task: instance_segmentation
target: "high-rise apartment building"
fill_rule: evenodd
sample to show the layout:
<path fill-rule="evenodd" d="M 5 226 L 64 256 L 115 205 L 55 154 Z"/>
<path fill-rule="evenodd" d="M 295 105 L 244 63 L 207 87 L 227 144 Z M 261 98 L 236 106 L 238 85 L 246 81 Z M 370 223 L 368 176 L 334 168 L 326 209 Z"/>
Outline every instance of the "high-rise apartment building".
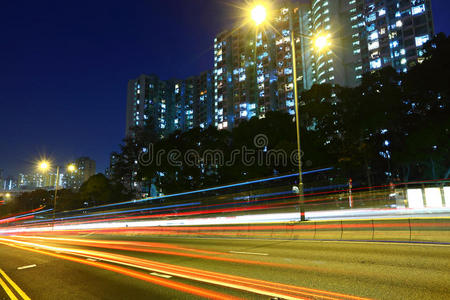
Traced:
<path fill-rule="evenodd" d="M 230 129 L 238 125 L 240 121 L 254 117 L 263 118 L 267 111 L 279 110 L 294 114 L 295 110 L 293 83 L 297 81 L 299 95 L 313 85 L 327 83 L 353 87 L 359 84 L 364 73 L 391 66 L 401 73 L 421 61 L 422 45 L 434 35 L 434 30 L 430 0 L 313 0 L 309 1 L 279 0 L 272 3 L 266 26 L 255 26 L 249 22 L 218 34 L 214 41 L 214 69 L 186 79 L 164 81 L 153 75 L 143 75 L 129 82 L 127 101 L 127 135 L 132 126 L 143 126 L 149 117 L 153 117 L 161 135 L 165 136 L 174 130 L 188 130 L 194 127 L 205 127 L 213 125 L 220 129 Z M 320 52 L 316 50 L 313 39 L 318 35 L 326 36 L 330 42 L 330 46 Z M 292 65 L 291 35 L 294 39 L 296 67 Z M 296 68 L 297 78 L 293 78 L 293 67 Z"/>
<path fill-rule="evenodd" d="M 332 45 L 328 51 L 319 55 L 315 54 L 314 65 L 314 83 L 331 83 L 346 86 L 354 86 L 359 84 L 363 74 L 387 66 L 391 66 L 400 72 L 407 72 L 408 68 L 421 61 L 421 46 L 434 35 L 434 27 L 430 0 L 336 0 L 332 1 L 324 0 L 312 0 L 310 29 L 312 33 L 324 32 L 329 35 Z"/>
<path fill-rule="evenodd" d="M 213 96 L 214 91 L 212 71 L 206 71 L 197 76 L 193 76 L 183 80 L 161 80 L 155 75 L 142 75 L 136 79 L 129 81 L 128 85 L 127 108 L 127 136 L 130 132 L 130 128 L 134 126 L 144 126 L 151 117 L 154 124 L 162 137 L 166 136 L 175 130 L 185 131 L 197 127 L 205 128 L 211 125 L 214 117 L 213 104 L 214 99 Z"/>
<path fill-rule="evenodd" d="M 322 51 L 318 52 L 313 49 L 310 53 L 313 71 L 311 80 L 316 84 L 322 84 L 327 83 L 338 84 L 342 86 L 356 86 L 361 78 L 362 73 L 362 69 L 356 66 L 361 66 L 361 57 L 359 48 L 360 42 L 360 31 L 363 26 L 363 12 L 362 0 L 312 0 L 309 14 L 309 33 L 312 37 L 320 35 L 326 36 L 329 40 L 331 45 Z M 311 47 L 311 39 L 309 42 Z"/>
<path fill-rule="evenodd" d="M 148 75 L 142 74 L 139 77 L 128 82 L 127 101 L 126 131 L 126 135 L 129 136 L 131 128 L 135 126 L 142 126 L 146 125 L 150 117 L 162 136 L 170 130 L 170 124 L 168 124 L 168 120 L 173 118 L 173 116 L 169 116 L 168 104 L 170 101 L 171 96 L 170 89 L 167 82 L 161 80 L 155 75 Z"/>
<path fill-rule="evenodd" d="M 292 50 L 290 42 L 292 31 L 295 43 L 298 92 L 309 89 L 312 85 L 328 83 L 351 87 L 359 84 L 363 74 L 389 65 L 399 71 L 406 72 L 408 68 L 420 61 L 421 47 L 434 33 L 430 0 L 313 0 L 308 2 L 286 1 L 274 1 L 267 21 L 271 26 L 260 26 L 256 28 L 250 24 L 225 31 L 217 35 L 214 42 L 215 125 L 220 129 L 236 126 L 240 120 L 256 117 L 262 118 L 268 110 L 281 110 L 294 114 Z M 315 49 L 314 38 L 319 35 L 327 37 L 331 45 L 322 51 Z"/>
<path fill-rule="evenodd" d="M 372 71 L 387 66 L 391 66 L 400 72 L 407 72 L 408 69 L 421 61 L 422 52 L 421 48 L 434 34 L 434 28 L 430 0 L 388 0 L 382 1 L 364 0 L 364 11 L 365 25 L 361 43 L 362 64 L 363 72 Z"/>
<path fill-rule="evenodd" d="M 250 24 L 222 32 L 216 38 L 214 42 L 215 125 L 220 129 L 231 128 L 237 125 L 240 120 L 256 117 L 263 118 L 266 112 L 272 110 L 284 110 L 294 115 L 293 70 L 292 61 L 291 30 L 294 34 L 296 57 L 297 81 L 300 90 L 307 89 L 312 85 L 312 72 L 309 54 L 308 44 L 303 41 L 308 33 L 308 5 L 301 5 L 286 1 L 284 5 L 273 7 L 270 21 L 271 26 L 256 28 Z"/>

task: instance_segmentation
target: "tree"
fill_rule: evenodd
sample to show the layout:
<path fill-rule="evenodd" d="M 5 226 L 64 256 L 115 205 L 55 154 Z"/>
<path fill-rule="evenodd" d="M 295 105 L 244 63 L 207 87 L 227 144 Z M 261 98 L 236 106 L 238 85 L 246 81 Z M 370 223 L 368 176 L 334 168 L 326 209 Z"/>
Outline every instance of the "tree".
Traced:
<path fill-rule="evenodd" d="M 96 206 L 104 204 L 119 202 L 130 199 L 130 194 L 125 191 L 124 187 L 120 184 L 114 183 L 109 180 L 102 174 L 97 174 L 92 176 L 85 182 L 81 185 L 79 192 L 79 198 L 81 201 L 82 206 Z M 78 199 L 78 208 L 80 203 Z"/>
<path fill-rule="evenodd" d="M 120 152 L 111 153 L 116 157 L 112 172 L 112 178 L 114 182 L 123 184 L 127 189 L 129 191 L 136 191 L 134 184 L 136 182 L 143 182 L 142 178 L 137 178 L 136 176 L 139 169 L 138 161 L 139 155 L 144 149 L 148 149 L 149 145 L 159 141 L 159 136 L 155 126 L 153 120 L 149 119 L 145 126 L 136 126 L 130 129 L 130 135 L 125 138 L 120 146 Z"/>

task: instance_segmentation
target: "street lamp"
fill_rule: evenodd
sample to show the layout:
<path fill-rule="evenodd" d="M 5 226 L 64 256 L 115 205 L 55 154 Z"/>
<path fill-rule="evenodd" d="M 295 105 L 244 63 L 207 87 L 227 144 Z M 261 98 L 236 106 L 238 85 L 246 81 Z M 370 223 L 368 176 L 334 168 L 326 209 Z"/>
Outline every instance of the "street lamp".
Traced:
<path fill-rule="evenodd" d="M 67 168 L 68 171 L 72 173 L 76 170 L 76 168 L 74 164 L 69 164 Z"/>
<path fill-rule="evenodd" d="M 329 47 L 331 44 L 329 37 L 329 35 L 322 34 L 318 34 L 314 39 L 314 46 L 317 51 L 321 51 Z"/>
<path fill-rule="evenodd" d="M 57 164 L 56 169 L 55 189 L 54 198 L 53 217 L 53 227 L 54 227 L 57 198 L 57 194 L 59 186 L 60 168 Z M 51 168 L 51 164 L 48 161 L 44 160 L 38 164 L 40 170 L 45 173 L 46 172 Z M 75 172 L 76 168 L 74 164 L 69 164 L 66 169 L 70 172 Z"/>
<path fill-rule="evenodd" d="M 56 203 L 57 199 L 57 195 L 59 180 L 59 173 L 60 169 L 59 166 L 56 166 L 56 171 L 55 190 L 54 197 L 53 216 L 53 221 L 52 219 L 53 226 L 53 230 L 54 228 L 55 219 Z M 44 160 L 39 163 L 39 167 L 42 172 L 47 172 L 51 167 L 49 162 Z"/>
<path fill-rule="evenodd" d="M 299 182 L 298 188 L 300 207 L 300 220 L 305 222 L 304 195 L 303 181 L 302 174 L 301 155 L 300 132 L 299 119 L 297 77 L 296 60 L 295 45 L 294 34 L 293 30 L 290 30 L 290 35 L 292 58 L 292 67 L 295 109 L 296 128 L 297 142 L 298 162 Z M 265 21 L 267 17 L 267 9 L 262 5 L 258 3 L 251 11 L 251 18 L 257 27 Z M 315 38 L 305 35 L 301 34 L 299 35 L 308 39 L 313 39 L 313 43 L 317 51 L 321 51 L 331 45 L 328 35 L 322 34 L 317 35 Z"/>
<path fill-rule="evenodd" d="M 42 161 L 41 163 L 40 161 L 39 167 L 42 171 L 46 172 L 49 167 L 49 163 L 46 161 Z"/>
<path fill-rule="evenodd" d="M 253 21 L 254 21 L 256 25 L 261 25 L 259 24 L 263 23 L 267 16 L 267 12 L 265 7 L 262 5 L 256 5 L 251 11 L 251 17 Z"/>

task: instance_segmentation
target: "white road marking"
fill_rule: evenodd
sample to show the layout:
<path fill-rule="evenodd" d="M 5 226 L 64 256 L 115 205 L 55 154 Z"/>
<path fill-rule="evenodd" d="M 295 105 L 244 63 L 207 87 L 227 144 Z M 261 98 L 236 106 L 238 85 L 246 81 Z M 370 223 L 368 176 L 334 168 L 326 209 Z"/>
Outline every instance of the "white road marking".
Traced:
<path fill-rule="evenodd" d="M 164 274 L 157 273 L 155 272 L 151 272 L 153 273 L 149 273 L 152 275 L 161 277 L 165 278 L 169 279 L 167 278 L 172 278 L 172 276 Z"/>
<path fill-rule="evenodd" d="M 229 251 L 229 253 L 240 254 L 256 255 L 266 256 L 270 254 L 264 253 L 259 253 L 247 252 L 233 251 Z"/>
<path fill-rule="evenodd" d="M 16 268 L 19 270 L 21 270 L 35 267 L 38 265 L 35 264 L 31 264 L 33 265 L 28 265 Z"/>

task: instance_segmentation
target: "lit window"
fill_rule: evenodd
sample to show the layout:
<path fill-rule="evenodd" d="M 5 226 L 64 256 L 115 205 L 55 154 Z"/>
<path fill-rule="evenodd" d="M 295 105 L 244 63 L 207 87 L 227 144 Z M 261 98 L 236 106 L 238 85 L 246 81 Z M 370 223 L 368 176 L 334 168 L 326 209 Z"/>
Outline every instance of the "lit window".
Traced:
<path fill-rule="evenodd" d="M 378 40 L 377 40 L 373 42 L 368 44 L 368 50 L 372 50 L 377 49 L 379 48 L 379 44 Z"/>
<path fill-rule="evenodd" d="M 376 31 L 372 32 L 369 36 L 369 40 L 372 40 L 370 41 L 377 39 L 378 39 L 378 33 L 379 32 Z"/>
<path fill-rule="evenodd" d="M 398 47 L 399 45 L 398 41 L 394 41 L 390 43 L 390 47 L 391 49 L 394 48 Z"/>
<path fill-rule="evenodd" d="M 429 35 L 425 35 L 423 36 L 417 37 L 415 38 L 415 42 L 417 47 L 421 47 L 424 44 L 429 40 Z"/>
<path fill-rule="evenodd" d="M 381 68 L 381 59 L 379 58 L 375 60 L 370 62 L 370 68 L 372 69 L 376 69 Z"/>
<path fill-rule="evenodd" d="M 376 15 L 377 14 L 373 13 L 369 15 L 367 19 L 367 22 L 370 22 L 375 21 L 376 17 Z"/>
<path fill-rule="evenodd" d="M 423 4 L 420 5 L 412 7 L 411 11 L 413 16 L 414 15 L 415 15 L 423 13 L 425 10 L 425 5 Z"/>

